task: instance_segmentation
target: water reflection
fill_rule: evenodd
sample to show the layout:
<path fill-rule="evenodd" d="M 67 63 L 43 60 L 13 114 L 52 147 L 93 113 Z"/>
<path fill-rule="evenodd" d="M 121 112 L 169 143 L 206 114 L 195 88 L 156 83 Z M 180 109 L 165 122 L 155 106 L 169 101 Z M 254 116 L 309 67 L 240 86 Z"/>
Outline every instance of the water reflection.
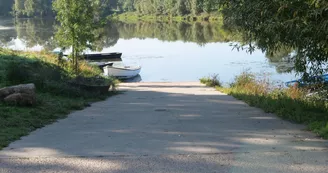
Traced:
<path fill-rule="evenodd" d="M 126 63 L 144 66 L 141 75 L 144 81 L 195 81 L 202 77 L 215 73 L 219 73 L 223 82 L 229 82 L 237 74 L 246 69 L 251 68 L 253 71 L 261 74 L 266 73 L 270 73 L 273 79 L 289 80 L 294 78 L 294 74 L 285 74 L 293 67 L 293 62 L 288 58 L 292 51 L 287 49 L 274 54 L 264 53 L 257 51 L 251 55 L 244 52 L 233 51 L 229 43 L 242 41 L 240 34 L 231 32 L 227 30 L 219 23 L 209 23 L 205 22 L 201 23 L 165 22 L 111 22 L 107 26 L 96 31 L 98 38 L 94 45 L 99 52 L 123 52 L 123 58 Z M 21 19 L 17 20 L 9 19 L 0 19 L 0 29 L 3 28 L 0 33 L 0 46 L 14 49 L 25 50 L 42 50 L 40 49 L 53 50 L 58 46 L 54 40 L 55 22 L 53 19 Z"/>
<path fill-rule="evenodd" d="M 54 26 L 55 24 L 53 20 L 43 20 L 23 19 L 17 19 L 15 22 L 15 26 L 17 34 L 17 37 L 21 40 L 23 40 L 26 47 L 33 47 L 39 45 L 43 47 L 44 49 L 49 50 L 56 48 L 56 46 L 53 39 L 54 33 Z"/>
<path fill-rule="evenodd" d="M 194 23 L 172 22 L 144 22 L 140 21 L 133 23 L 127 23 L 118 21 L 109 23 L 103 28 L 97 30 L 98 39 L 95 46 L 99 49 L 110 47 L 115 45 L 119 39 L 128 39 L 137 38 L 141 39 L 150 38 L 154 38 L 163 41 L 173 41 L 194 42 L 201 46 L 210 43 L 234 41 L 239 41 L 240 37 L 237 33 L 233 33 L 223 29 L 222 25 L 218 23 Z M 10 44 L 13 40 L 18 39 L 22 41 L 25 45 L 18 45 L 26 49 L 39 45 L 46 49 L 50 50 L 56 48 L 55 40 L 53 40 L 54 34 L 55 21 L 52 19 L 6 19 L 0 19 L 0 28 L 6 28 L 6 31 L 2 31 L 0 37 L 1 43 L 4 45 Z"/>
<path fill-rule="evenodd" d="M 125 39 L 138 38 L 142 39 L 147 38 L 153 38 L 158 39 L 162 41 L 174 41 L 193 42 L 199 45 L 204 45 L 209 43 L 222 42 L 234 41 L 238 41 L 241 39 L 237 33 L 233 33 L 223 29 L 222 25 L 218 23 L 206 23 L 208 22 L 200 23 L 194 23 L 172 22 L 146 22 L 140 21 L 135 23 L 126 23 L 120 22 L 114 23 L 118 29 L 120 37 Z"/>
<path fill-rule="evenodd" d="M 126 79 L 122 80 L 122 82 L 127 83 L 140 82 L 142 81 L 142 77 L 139 75 L 136 76 L 130 79 Z"/>
<path fill-rule="evenodd" d="M 16 32 L 14 28 L 14 25 L 11 19 L 1 18 L 0 19 L 0 46 L 4 47 L 6 45 L 14 38 L 18 37 L 17 36 Z"/>

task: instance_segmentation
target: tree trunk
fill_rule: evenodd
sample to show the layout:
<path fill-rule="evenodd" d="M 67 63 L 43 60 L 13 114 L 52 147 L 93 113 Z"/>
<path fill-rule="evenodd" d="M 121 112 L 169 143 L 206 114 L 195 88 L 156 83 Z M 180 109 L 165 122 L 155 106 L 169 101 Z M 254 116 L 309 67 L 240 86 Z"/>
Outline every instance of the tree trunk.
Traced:
<path fill-rule="evenodd" d="M 78 61 L 78 54 L 79 53 L 75 52 L 75 60 L 76 58 L 75 63 L 76 74 L 80 73 L 79 72 Z"/>
<path fill-rule="evenodd" d="M 75 60 L 76 62 L 75 55 L 75 32 L 73 28 L 72 33 L 73 40 L 72 49 L 72 61 L 73 59 L 72 66 L 74 71 L 76 72 L 75 65 Z"/>

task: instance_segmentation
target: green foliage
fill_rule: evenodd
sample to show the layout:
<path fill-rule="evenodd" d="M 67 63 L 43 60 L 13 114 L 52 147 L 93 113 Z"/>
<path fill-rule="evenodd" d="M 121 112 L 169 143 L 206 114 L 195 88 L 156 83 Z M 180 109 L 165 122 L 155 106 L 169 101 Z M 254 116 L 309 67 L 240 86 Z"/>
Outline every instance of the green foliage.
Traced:
<path fill-rule="evenodd" d="M 165 41 L 176 41 L 193 42 L 202 45 L 207 43 L 222 42 L 237 41 L 241 40 L 240 34 L 224 29 L 220 21 L 214 22 L 198 22 L 176 21 L 171 21 L 163 19 L 166 22 L 158 22 L 155 20 L 148 18 L 141 21 L 136 18 L 124 18 L 123 21 L 118 21 L 110 22 L 106 25 L 94 31 L 97 39 L 93 42 L 92 46 L 97 50 L 115 45 L 120 38 L 128 39 L 135 38 L 156 38 Z M 55 23 L 53 20 L 45 19 L 17 19 L 15 26 L 16 31 L 13 35 L 17 34 L 17 38 L 26 43 L 27 47 L 32 47 L 40 45 L 50 51 L 59 46 L 53 38 L 54 36 L 54 27 Z M 3 41 L 4 44 L 10 44 L 11 40 L 11 36 L 10 34 L 8 40 Z M 182 17 L 176 20 L 183 20 L 187 17 Z M 1 39 L 6 37 L 0 37 Z"/>
<path fill-rule="evenodd" d="M 258 107 L 269 113 L 274 113 L 280 117 L 289 120 L 299 123 L 303 123 L 308 125 L 309 129 L 321 136 L 328 139 L 328 101 L 307 96 L 307 91 L 299 88 L 294 87 L 288 88 L 275 88 L 271 86 L 268 86 L 265 80 L 256 80 L 255 75 L 247 72 L 245 72 L 235 78 L 235 80 L 230 88 L 217 87 L 217 89 L 225 93 L 226 93 L 246 102 L 251 106 Z"/>
<path fill-rule="evenodd" d="M 217 0 L 119 0 L 118 2 L 119 6 L 121 6 L 124 12 L 137 12 L 138 14 L 145 15 L 165 15 L 174 16 L 181 15 L 179 16 L 192 14 L 193 15 L 197 15 L 204 12 L 209 13 L 218 11 L 218 5 L 219 5 Z"/>
<path fill-rule="evenodd" d="M 225 23 L 228 28 L 237 31 L 243 35 L 243 41 L 239 46 L 246 48 L 251 52 L 258 48 L 269 54 L 279 52 L 284 48 L 291 49 L 292 54 L 289 54 L 289 65 L 276 67 L 279 72 L 287 72 L 293 70 L 299 73 L 303 74 L 304 79 L 308 80 L 310 76 L 328 72 L 327 66 L 328 56 L 327 42 L 328 28 L 328 1 L 319 0 L 278 0 L 270 2 L 259 0 L 246 1 L 242 0 L 237 0 L 233 1 L 227 0 L 133 0 L 100 0 L 95 3 L 90 2 L 92 8 L 93 5 L 104 8 L 108 11 L 115 11 L 115 13 L 127 12 L 131 12 L 135 13 L 137 17 L 144 16 L 165 16 L 164 18 L 171 18 L 178 15 L 189 19 L 196 20 L 199 18 L 194 15 L 213 16 L 212 13 L 217 13 L 218 11 L 224 15 Z M 42 5 L 42 2 L 49 4 L 50 0 L 45 1 L 35 0 L 14 0 L 14 12 L 17 16 L 26 15 L 39 15 L 52 10 L 43 10 L 50 5 Z M 3 8 L 7 9 L 10 2 L 3 0 L 0 3 L 5 4 Z M 102 12 L 95 12 L 95 16 L 101 16 Z M 274 59 L 287 57 L 281 57 L 278 53 L 276 58 L 271 56 Z M 208 17 L 203 17 L 204 20 L 208 20 Z"/>
<path fill-rule="evenodd" d="M 171 16 L 184 15 L 197 15 L 201 13 L 209 13 L 218 11 L 219 7 L 219 0 L 97 0 L 99 6 L 105 10 L 103 11 L 99 11 L 99 16 L 104 16 L 109 14 L 127 12 L 136 12 L 142 15 L 167 15 Z M 51 3 L 56 0 L 0 0 L 0 4 L 6 10 L 2 12 L 7 15 L 13 6 L 13 12 L 15 16 L 20 17 L 50 16 L 53 16 L 54 14 L 51 9 L 52 7 Z"/>
<path fill-rule="evenodd" d="M 57 60 L 56 56 L 42 53 L 25 52 L 13 51 L 0 48 L 0 87 L 17 84 L 28 83 L 35 83 L 37 91 L 37 105 L 34 107 L 20 107 L 10 106 L 0 102 L 0 149 L 6 146 L 12 141 L 17 140 L 21 137 L 38 128 L 40 128 L 61 118 L 65 118 L 70 111 L 83 109 L 90 102 L 104 99 L 113 93 L 109 92 L 108 95 L 103 93 L 95 92 L 79 87 L 71 85 L 68 81 L 74 79 L 71 75 L 70 69 L 66 66 L 61 67 L 57 66 Z M 82 63 L 80 67 L 81 74 L 87 74 L 90 76 L 81 76 L 89 80 L 84 82 L 89 85 L 98 85 L 100 84 L 115 85 L 115 81 L 112 79 L 103 78 L 99 77 L 100 72 L 92 67 L 88 67 Z"/>
<path fill-rule="evenodd" d="M 23 107 L 14 107 L 10 106 L 0 103 L 0 149 L 7 146 L 11 142 L 20 139 L 20 137 L 27 135 L 31 132 L 48 124 L 54 123 L 59 119 L 64 118 L 73 110 L 80 110 L 84 108 L 89 101 L 81 98 L 72 98 L 60 96 L 54 94 L 44 93 L 38 93 L 37 100 L 38 98 L 38 102 L 37 106 L 31 108 Z"/>
<path fill-rule="evenodd" d="M 124 11 L 133 11 L 135 9 L 134 4 L 134 0 L 118 0 L 118 2 L 120 5 L 121 10 Z"/>
<path fill-rule="evenodd" d="M 245 72 L 241 72 L 243 73 L 235 77 L 234 82 L 229 85 L 232 87 L 244 87 L 249 84 L 253 84 L 256 83 L 255 75 L 252 73 L 248 71 L 243 71 Z"/>
<path fill-rule="evenodd" d="M 57 65 L 55 56 L 47 56 L 28 54 L 31 58 L 25 58 L 26 55 L 22 53 L 22 54 L 11 51 L 7 51 L 16 54 L 9 56 L 4 56 L 1 61 L 3 70 L 0 74 L 4 76 L 5 85 L 13 85 L 25 83 L 34 83 L 40 92 L 46 92 L 67 97 L 81 97 L 88 98 L 93 95 L 97 97 L 97 93 L 93 93 L 90 91 L 84 91 L 80 88 L 75 86 L 70 85 L 67 81 L 71 81 L 75 78 L 72 71 L 68 65 L 64 65 L 64 68 Z M 115 86 L 115 81 L 111 78 L 107 78 L 100 76 L 101 72 L 98 68 L 91 67 L 84 63 L 81 63 L 79 67 L 80 71 L 80 78 L 89 79 L 83 84 L 94 85 L 111 85 Z"/>
<path fill-rule="evenodd" d="M 136 20 L 138 21 L 124 22 L 117 22 L 114 24 L 121 38 L 127 39 L 136 38 L 154 38 L 165 41 L 176 41 L 180 40 L 186 42 L 194 42 L 200 45 L 203 45 L 207 43 L 217 42 L 221 42 L 238 41 L 240 38 L 238 33 L 233 33 L 229 31 L 223 29 L 222 26 L 218 23 L 194 22 L 190 23 L 184 22 L 177 22 L 173 21 L 168 23 L 164 22 L 149 21 L 149 22 Z"/>
<path fill-rule="evenodd" d="M 82 91 L 78 88 L 72 87 L 65 82 L 70 79 L 69 74 L 59 67 L 54 65 L 38 61 L 25 61 L 23 60 L 18 64 L 15 62 L 10 63 L 7 68 L 6 81 L 7 79 L 8 84 L 13 85 L 25 83 L 34 83 L 39 91 L 46 92 L 50 92 L 53 94 L 69 97 L 86 97 Z"/>
<path fill-rule="evenodd" d="M 222 84 L 219 78 L 218 74 L 215 74 L 210 77 L 202 78 L 200 80 L 201 84 L 202 83 L 209 87 L 222 87 Z"/>
<path fill-rule="evenodd" d="M 328 121 L 327 123 L 323 122 L 319 122 L 318 121 L 310 123 L 308 128 L 313 131 L 326 139 L 328 139 Z"/>
<path fill-rule="evenodd" d="M 266 52 L 266 57 L 268 58 L 269 62 L 269 64 L 276 66 L 276 71 L 279 73 L 287 73 L 292 71 L 294 67 L 294 63 L 295 63 L 292 57 L 293 50 L 292 48 L 282 47 L 277 50 L 273 52 Z"/>
<path fill-rule="evenodd" d="M 14 0 L 13 11 L 14 16 L 17 17 L 29 17 L 42 16 L 40 17 L 49 16 L 53 16 L 52 7 L 52 0 Z M 7 1 L 9 0 L 5 0 L 3 1 Z"/>
<path fill-rule="evenodd" d="M 180 22 L 214 22 L 220 24 L 222 21 L 222 17 L 221 15 L 217 13 L 213 13 L 209 14 L 204 13 L 197 15 L 187 14 L 189 15 L 175 15 L 177 16 L 159 14 L 159 15 L 150 14 L 148 15 L 142 15 L 136 12 L 127 12 L 122 14 L 109 16 L 108 18 L 109 20 L 114 19 L 122 21 L 138 21 L 140 20 L 145 21 L 149 21 L 156 22 L 154 21 L 161 22 L 173 21 Z"/>
<path fill-rule="evenodd" d="M 54 9 L 57 13 L 56 19 L 60 22 L 60 26 L 57 28 L 56 39 L 61 47 L 72 47 L 72 53 L 71 55 L 72 61 L 76 74 L 78 74 L 78 67 L 79 55 L 87 48 L 92 48 L 92 44 L 95 40 L 95 32 L 98 20 L 95 20 L 96 15 L 96 11 L 99 10 L 99 1 L 81 0 L 69 0 L 71 1 L 63 0 L 55 0 L 53 4 Z"/>
<path fill-rule="evenodd" d="M 42 45 L 45 49 L 50 50 L 52 50 L 56 48 L 56 46 L 53 39 L 54 35 L 54 28 L 55 22 L 54 20 L 44 19 L 15 19 L 15 30 L 19 39 L 24 40 L 24 42 L 28 47 L 32 47 L 36 45 Z"/>
<path fill-rule="evenodd" d="M 293 48 L 294 53 L 291 57 L 294 63 L 294 70 L 297 72 L 302 73 L 305 79 L 312 75 L 321 74 L 327 72 L 326 62 L 328 61 L 328 44 L 327 40 L 328 30 L 328 1 L 308 0 L 282 0 L 270 1 L 270 3 L 261 0 L 243 1 L 239 0 L 235 1 L 221 0 L 221 2 L 224 7 L 222 11 L 225 17 L 225 23 L 232 28 L 241 32 L 245 42 L 244 46 L 248 47 L 248 51 L 253 51 L 255 47 L 257 47 L 267 52 L 274 52 L 279 51 L 283 48 Z"/>

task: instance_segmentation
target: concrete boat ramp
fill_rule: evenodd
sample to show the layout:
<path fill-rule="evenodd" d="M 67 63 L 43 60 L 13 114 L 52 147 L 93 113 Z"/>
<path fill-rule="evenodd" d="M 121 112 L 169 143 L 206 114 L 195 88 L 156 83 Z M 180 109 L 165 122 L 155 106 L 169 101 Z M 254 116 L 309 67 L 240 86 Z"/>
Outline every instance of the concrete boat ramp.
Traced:
<path fill-rule="evenodd" d="M 34 132 L 9 146 L 0 152 L 0 173 L 126 173 L 248 173 L 322 173 L 328 171 L 328 145 L 327 141 L 319 139 L 312 133 L 305 131 L 304 126 L 295 124 L 279 119 L 274 115 L 265 113 L 259 109 L 250 107 L 244 103 L 233 98 L 197 83 L 130 83 L 120 85 L 120 90 L 127 91 L 102 102 L 94 103 L 91 107 L 73 113 L 67 118 Z"/>

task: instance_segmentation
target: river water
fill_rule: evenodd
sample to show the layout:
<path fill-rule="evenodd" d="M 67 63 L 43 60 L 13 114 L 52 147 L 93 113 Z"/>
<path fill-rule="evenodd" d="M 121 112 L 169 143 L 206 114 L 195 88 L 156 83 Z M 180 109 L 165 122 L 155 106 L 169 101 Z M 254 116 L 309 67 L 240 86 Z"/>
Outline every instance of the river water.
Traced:
<path fill-rule="evenodd" d="M 285 72 L 293 64 L 283 61 L 285 54 L 274 57 L 267 56 L 265 52 L 258 50 L 250 54 L 245 51 L 238 51 L 230 45 L 240 42 L 240 37 L 237 33 L 233 33 L 223 29 L 222 25 L 218 23 L 189 23 L 167 22 L 146 22 L 138 21 L 136 22 L 113 22 L 101 30 L 103 36 L 97 41 L 96 46 L 99 48 L 97 52 L 123 52 L 123 63 L 131 65 L 142 65 L 142 71 L 140 75 L 143 82 L 162 82 L 185 81 L 197 81 L 202 77 L 210 76 L 214 74 L 218 74 L 222 82 L 227 83 L 232 81 L 235 76 L 246 70 L 248 70 L 276 82 L 284 82 L 290 80 L 295 79 L 295 74 Z M 20 19 L 15 21 L 12 19 L 0 19 L 0 46 L 18 50 L 34 50 L 38 51 L 44 49 L 51 51 L 57 47 L 53 39 L 55 23 L 53 19 Z"/>

